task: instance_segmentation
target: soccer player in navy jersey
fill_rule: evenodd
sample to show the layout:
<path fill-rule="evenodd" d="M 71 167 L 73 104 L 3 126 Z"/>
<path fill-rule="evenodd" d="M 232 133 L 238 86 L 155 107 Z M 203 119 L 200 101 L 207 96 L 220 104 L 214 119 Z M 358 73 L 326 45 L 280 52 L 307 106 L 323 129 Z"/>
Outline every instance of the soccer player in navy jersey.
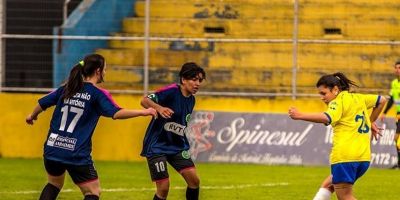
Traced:
<path fill-rule="evenodd" d="M 83 61 L 73 67 L 70 73 L 68 80 L 65 84 L 54 91 L 38 100 L 38 104 L 30 115 L 26 118 L 26 122 L 32 125 L 41 112 L 52 106 L 56 106 L 51 120 L 47 138 L 44 144 L 44 165 L 48 175 L 48 182 L 41 193 L 40 200 L 49 200 L 56 199 L 64 183 L 65 171 L 68 171 L 74 183 L 78 185 L 84 196 L 84 200 L 94 200 L 99 199 L 100 193 L 100 186 L 97 173 L 91 157 L 92 143 L 91 139 L 100 116 L 111 117 L 114 119 L 125 119 L 140 116 L 146 116 L 151 115 L 156 117 L 158 113 L 152 108 L 141 110 L 131 110 L 120 108 L 112 99 L 108 91 L 98 87 L 97 84 L 103 82 L 106 68 L 105 60 L 101 55 L 93 54 L 85 57 Z"/>
<path fill-rule="evenodd" d="M 184 64 L 181 69 L 179 74 L 180 80 L 180 84 L 171 84 L 142 99 L 141 104 L 144 108 L 154 108 L 161 117 L 157 118 L 153 118 L 149 124 L 144 138 L 143 147 L 141 155 L 147 158 L 148 165 L 152 181 L 156 183 L 157 190 L 153 200 L 166 199 L 169 191 L 169 175 L 167 169 L 167 162 L 177 171 L 180 173 L 187 183 L 186 199 L 191 200 L 197 200 L 199 197 L 199 185 L 200 181 L 196 171 L 195 166 L 190 156 L 189 149 L 189 143 L 185 134 L 188 123 L 195 104 L 195 97 L 193 96 L 199 89 L 203 81 L 206 77 L 205 71 L 195 63 L 188 62 Z"/>

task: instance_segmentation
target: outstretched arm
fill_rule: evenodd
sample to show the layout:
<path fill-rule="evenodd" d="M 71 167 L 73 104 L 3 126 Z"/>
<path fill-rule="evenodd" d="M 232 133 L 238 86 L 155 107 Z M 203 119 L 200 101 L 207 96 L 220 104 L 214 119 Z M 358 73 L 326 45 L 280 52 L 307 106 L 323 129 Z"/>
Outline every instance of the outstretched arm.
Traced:
<path fill-rule="evenodd" d="M 38 116 L 43 110 L 42 108 L 38 103 L 37 105 L 34 109 L 32 113 L 26 117 L 26 123 L 32 125 L 33 125 L 35 119 L 36 121 Z"/>
<path fill-rule="evenodd" d="M 385 97 L 383 96 L 381 96 L 377 106 L 373 108 L 373 109 L 371 113 L 370 118 L 371 122 L 373 122 L 377 120 L 379 116 L 379 115 L 382 111 L 385 106 L 385 105 L 387 101 Z"/>
<path fill-rule="evenodd" d="M 375 123 L 376 120 L 378 119 L 379 115 L 385 106 L 385 105 L 387 101 L 385 97 L 381 96 L 381 97 L 379 101 L 377 106 L 373 108 L 373 109 L 370 116 L 371 126 L 372 137 L 376 140 L 378 139 L 378 136 L 381 136 L 380 130 L 382 130 L 382 129 L 378 127 Z"/>
<path fill-rule="evenodd" d="M 295 120 L 300 120 L 309 121 L 311 122 L 328 124 L 330 123 L 328 116 L 323 113 L 309 113 L 311 114 L 303 113 L 299 112 L 295 107 L 290 107 L 288 113 L 291 118 Z"/>
<path fill-rule="evenodd" d="M 143 97 L 142 102 L 141 100 L 141 105 L 145 108 L 150 108 L 150 107 L 155 109 L 163 118 L 171 118 L 171 117 L 174 112 L 172 109 L 165 107 L 162 106 L 154 102 L 154 101 L 147 97 Z"/>
<path fill-rule="evenodd" d="M 156 118 L 157 118 L 157 113 L 155 109 L 151 108 L 146 108 L 148 109 L 138 110 L 122 109 L 115 113 L 113 117 L 113 119 L 126 119 L 141 116 L 147 116 L 151 115 Z"/>

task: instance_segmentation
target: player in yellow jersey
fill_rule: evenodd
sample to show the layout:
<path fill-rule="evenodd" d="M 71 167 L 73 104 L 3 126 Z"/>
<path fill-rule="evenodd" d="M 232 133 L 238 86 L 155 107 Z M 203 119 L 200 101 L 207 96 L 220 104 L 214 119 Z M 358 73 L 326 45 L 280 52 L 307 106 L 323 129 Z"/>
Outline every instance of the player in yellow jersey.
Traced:
<path fill-rule="evenodd" d="M 394 66 L 395 73 L 397 77 L 391 83 L 390 94 L 390 98 L 384 111 L 381 117 L 382 121 L 385 118 L 386 114 L 392 106 L 394 102 L 395 106 L 396 104 L 397 119 L 396 126 L 397 124 L 396 133 L 394 139 L 396 146 L 398 157 L 398 161 L 397 165 L 393 166 L 392 169 L 395 169 L 400 168 L 400 142 L 399 138 L 400 134 L 400 122 L 399 124 L 400 116 L 400 61 L 397 61 Z"/>
<path fill-rule="evenodd" d="M 323 192 L 318 192 L 314 199 L 323 200 L 330 199 L 331 192 L 335 191 L 336 195 L 339 200 L 354 200 L 355 198 L 352 193 L 352 187 L 356 180 L 364 174 L 369 167 L 371 155 L 370 142 L 372 136 L 377 138 L 380 130 L 374 123 L 383 109 L 386 102 L 385 98 L 378 95 L 351 93 L 349 91 L 351 85 L 356 86 L 353 81 L 349 80 L 343 73 L 333 73 L 335 74 L 325 75 L 320 78 L 316 85 L 323 101 L 328 105 L 327 111 L 322 113 L 309 114 L 300 112 L 294 107 L 289 109 L 289 116 L 295 120 L 302 120 L 330 125 L 333 127 L 333 141 L 332 150 L 330 155 L 331 173 L 324 181 L 323 185 L 329 186 L 332 182 L 333 187 L 330 187 L 331 191 L 327 189 Z M 367 111 L 372 108 L 371 114 Z"/>

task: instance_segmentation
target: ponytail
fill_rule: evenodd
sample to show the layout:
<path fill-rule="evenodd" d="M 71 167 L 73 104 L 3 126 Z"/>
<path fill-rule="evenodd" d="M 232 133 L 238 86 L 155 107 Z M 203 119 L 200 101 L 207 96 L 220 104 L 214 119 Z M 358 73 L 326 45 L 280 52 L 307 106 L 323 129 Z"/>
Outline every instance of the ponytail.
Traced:
<path fill-rule="evenodd" d="M 65 85 L 64 93 L 62 98 L 65 99 L 71 98 L 73 96 L 79 91 L 83 88 L 83 76 L 82 72 L 83 67 L 80 63 L 76 65 L 75 65 L 70 72 L 70 74 L 68 78 L 68 80 Z"/>
<path fill-rule="evenodd" d="M 329 88 L 332 89 L 336 86 L 338 87 L 340 91 L 349 91 L 351 85 L 358 87 L 354 82 L 346 77 L 343 73 L 339 72 L 336 73 L 322 76 L 318 81 L 316 85 L 318 87 L 322 85 L 324 85 Z"/>
<path fill-rule="evenodd" d="M 70 98 L 74 96 L 75 94 L 83 89 L 84 83 L 84 78 L 92 76 L 96 71 L 99 68 L 102 72 L 103 70 L 105 65 L 105 61 L 104 57 L 98 54 L 91 54 L 86 56 L 85 57 L 85 58 L 77 64 L 71 69 L 70 74 L 67 81 L 64 86 L 65 86 L 64 93 L 62 97 L 64 99 Z"/>

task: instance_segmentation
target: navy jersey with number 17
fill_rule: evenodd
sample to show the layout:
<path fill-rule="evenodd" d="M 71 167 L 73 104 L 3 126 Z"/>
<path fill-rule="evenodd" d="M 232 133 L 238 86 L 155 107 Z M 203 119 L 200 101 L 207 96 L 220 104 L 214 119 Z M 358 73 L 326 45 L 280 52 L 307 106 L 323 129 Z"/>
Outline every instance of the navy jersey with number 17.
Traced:
<path fill-rule="evenodd" d="M 80 165 L 85 165 L 92 164 L 91 154 L 92 144 L 91 138 L 100 116 L 113 117 L 116 112 L 121 109 L 113 100 L 108 92 L 108 91 L 98 88 L 90 83 L 84 83 L 83 89 L 72 97 L 67 99 L 61 99 L 65 88 L 61 87 L 49 94 L 39 99 L 39 104 L 43 110 L 54 105 L 56 105 L 50 124 L 50 128 L 48 134 L 47 139 L 44 145 L 44 157 L 47 159 L 60 162 L 67 164 Z"/>
<path fill-rule="evenodd" d="M 174 155 L 190 148 L 188 140 L 185 134 L 186 128 L 195 104 L 195 99 L 193 95 L 186 97 L 181 93 L 180 86 L 177 84 L 172 84 L 159 90 L 153 94 L 148 95 L 149 98 L 161 106 L 172 109 L 174 112 L 168 120 L 160 116 L 156 119 L 152 119 L 147 129 L 143 144 L 143 147 L 141 155 L 146 157 L 150 157 L 156 155 Z"/>

